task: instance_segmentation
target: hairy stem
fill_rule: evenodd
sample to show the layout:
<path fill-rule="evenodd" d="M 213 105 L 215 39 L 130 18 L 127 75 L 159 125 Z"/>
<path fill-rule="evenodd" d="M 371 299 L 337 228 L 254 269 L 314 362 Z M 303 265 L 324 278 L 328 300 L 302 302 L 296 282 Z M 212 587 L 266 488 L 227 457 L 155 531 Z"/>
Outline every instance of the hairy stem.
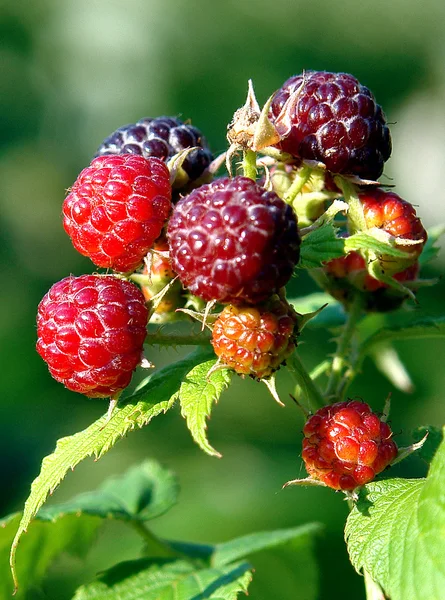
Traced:
<path fill-rule="evenodd" d="M 298 194 L 302 191 L 303 187 L 310 177 L 312 173 L 312 169 L 309 167 L 302 167 L 298 172 L 294 180 L 284 196 L 284 201 L 289 204 L 293 205 L 292 204 Z"/>
<path fill-rule="evenodd" d="M 357 322 L 362 312 L 362 304 L 360 295 L 356 294 L 348 313 L 347 319 L 342 332 L 338 340 L 337 347 L 332 364 L 332 367 L 325 394 L 328 398 L 338 394 L 339 390 L 343 389 L 341 383 L 344 370 L 349 362 L 349 352 L 351 341 L 355 332 Z"/>
<path fill-rule="evenodd" d="M 181 334 L 174 335 L 170 334 L 166 335 L 159 332 L 151 333 L 149 331 L 146 341 L 146 345 L 175 346 L 181 346 L 208 345 L 210 342 L 210 337 L 206 335 L 202 334 L 181 335 Z"/>
<path fill-rule="evenodd" d="M 340 176 L 334 178 L 335 184 L 341 189 L 344 199 L 349 204 L 348 215 L 348 221 L 350 226 L 351 234 L 353 234 L 359 231 L 366 231 L 367 227 L 363 212 L 363 208 L 360 199 L 359 199 L 356 186 Z"/>
<path fill-rule="evenodd" d="M 243 153 L 243 160 L 242 164 L 243 172 L 244 176 L 256 181 L 257 172 L 256 159 L 256 153 L 251 150 L 245 150 Z"/>
<path fill-rule="evenodd" d="M 286 362 L 288 368 L 294 377 L 307 399 L 308 405 L 311 411 L 315 412 L 320 408 L 325 405 L 322 394 L 320 392 L 307 371 L 296 352 L 294 352 L 290 358 Z"/>

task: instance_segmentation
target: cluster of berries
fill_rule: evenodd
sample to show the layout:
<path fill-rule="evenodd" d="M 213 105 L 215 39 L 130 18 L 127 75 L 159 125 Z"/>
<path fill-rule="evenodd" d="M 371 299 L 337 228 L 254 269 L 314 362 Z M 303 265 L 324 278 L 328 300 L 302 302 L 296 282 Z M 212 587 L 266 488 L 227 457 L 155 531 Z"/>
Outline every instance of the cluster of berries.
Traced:
<path fill-rule="evenodd" d="M 221 308 L 212 327 L 212 344 L 221 364 L 259 380 L 270 377 L 294 351 L 299 333 L 298 316 L 286 299 L 284 289 L 298 264 L 302 239 L 298 226 L 299 208 L 311 207 L 313 221 L 325 211 L 328 200 L 339 192 L 333 176 L 345 177 L 358 193 L 368 233 L 378 230 L 404 252 L 403 258 L 380 254 L 376 259 L 381 273 L 400 282 L 414 282 L 418 271 L 417 260 L 427 236 L 411 205 L 392 192 L 385 192 L 376 181 L 391 153 L 391 138 L 383 113 L 370 91 L 350 75 L 310 71 L 291 78 L 278 90 L 261 114 L 252 99 L 247 114 L 240 109 L 228 135 L 233 152 L 261 150 L 267 175 L 258 183 L 249 174 L 213 179 L 216 164 L 201 132 L 173 117 L 146 118 L 117 130 L 103 142 L 91 164 L 81 172 L 63 203 L 63 224 L 76 249 L 98 266 L 116 273 L 68 277 L 52 287 L 38 307 L 38 351 L 48 364 L 51 374 L 68 388 L 91 397 L 115 397 L 129 384 L 133 371 L 141 361 L 148 320 L 167 322 L 194 297 L 200 302 Z M 387 425 L 380 422 L 365 403 L 334 404 L 308 419 L 303 457 L 310 475 L 337 489 L 351 489 L 370 480 L 394 458 L 396 448 Z M 356 250 L 323 266 L 327 289 L 347 306 L 358 292 L 365 297 L 364 305 L 372 311 L 398 307 L 405 295 L 368 269 L 369 256 Z M 299 202 L 287 194 L 303 169 L 311 168 L 312 175 L 299 190 Z M 151 302 L 158 293 L 163 296 L 154 313 Z M 280 172 L 291 185 L 282 190 Z"/>

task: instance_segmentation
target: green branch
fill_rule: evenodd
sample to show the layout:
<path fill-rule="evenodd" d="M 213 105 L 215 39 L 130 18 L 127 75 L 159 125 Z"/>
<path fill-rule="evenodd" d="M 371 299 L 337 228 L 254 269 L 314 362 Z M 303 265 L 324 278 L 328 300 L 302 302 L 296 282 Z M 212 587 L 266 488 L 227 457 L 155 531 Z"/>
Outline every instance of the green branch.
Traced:
<path fill-rule="evenodd" d="M 299 387 L 301 388 L 307 399 L 309 407 L 312 412 L 316 412 L 317 410 L 325 405 L 323 397 L 304 366 L 296 352 L 294 352 L 290 358 L 286 360 L 286 364 L 289 370 L 294 377 Z"/>
<path fill-rule="evenodd" d="M 163 334 L 159 332 L 153 333 L 149 332 L 146 339 L 145 345 L 176 346 L 191 346 L 208 345 L 210 342 L 210 337 L 204 334 L 194 334 L 188 335 L 176 334 L 178 335 L 170 334 Z"/>

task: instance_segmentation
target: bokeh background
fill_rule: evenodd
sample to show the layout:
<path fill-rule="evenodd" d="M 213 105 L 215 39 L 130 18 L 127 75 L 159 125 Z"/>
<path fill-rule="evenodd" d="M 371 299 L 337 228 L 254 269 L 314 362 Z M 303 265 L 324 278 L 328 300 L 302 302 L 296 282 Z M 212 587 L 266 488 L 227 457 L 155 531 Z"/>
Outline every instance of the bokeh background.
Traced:
<path fill-rule="evenodd" d="M 215 153 L 226 150 L 225 129 L 235 109 L 243 103 L 249 77 L 253 80 L 261 103 L 290 76 L 305 68 L 351 72 L 372 89 L 392 125 L 394 149 L 384 180 L 395 184 L 397 192 L 416 205 L 427 226 L 445 221 L 443 182 L 445 159 L 445 4 L 440 0 L 308 1 L 224 0 L 2 0 L 0 4 L 0 341 L 1 396 L 0 401 L 0 515 L 21 509 L 43 456 L 51 452 L 57 439 L 82 429 L 103 413 L 107 404 L 70 393 L 53 381 L 34 349 L 36 306 L 50 285 L 67 275 L 93 272 L 93 265 L 75 252 L 61 225 L 61 205 L 67 188 L 91 158 L 102 139 L 119 126 L 146 116 L 182 115 L 204 131 Z M 215 409 L 209 427 L 211 442 L 225 455 L 222 460 L 207 457 L 193 444 L 178 410 L 156 419 L 146 429 L 131 434 L 99 462 L 87 461 L 70 473 L 53 499 L 61 502 L 76 493 L 94 488 L 102 479 L 148 457 L 157 458 L 178 473 L 182 486 L 181 503 L 155 525 L 157 534 L 176 539 L 212 542 L 255 531 L 318 521 L 326 526 L 317 550 L 320 567 L 319 598 L 364 598 L 362 579 L 349 566 L 341 530 L 347 511 L 341 495 L 322 489 L 293 488 L 281 491 L 282 483 L 303 473 L 298 453 L 303 419 L 293 405 L 281 408 L 254 382 L 237 379 Z M 412 395 L 397 393 L 369 360 L 353 391 L 379 410 L 388 392 L 393 391 L 392 421 L 400 442 L 410 442 L 410 430 L 422 423 L 444 423 L 445 343 L 435 340 L 399 344 L 397 348 L 416 384 Z M 119 560 L 133 557 L 141 544 L 123 525 L 113 524 L 100 535 L 97 546 L 84 563 L 63 557 L 56 562 L 38 598 L 65 600 L 76 583 Z M 287 561 L 264 557 L 257 571 L 269 584 L 252 589 L 251 598 L 304 599 L 294 584 L 300 577 Z M 334 349 L 329 332 L 307 331 L 300 353 L 309 366 Z M 436 314 L 444 310 L 445 283 L 419 293 L 421 309 Z M 426 467 L 414 457 L 397 468 L 397 474 L 423 475 Z M 149 356 L 159 367 L 180 355 L 165 351 Z M 443 253 L 425 272 L 426 277 L 440 275 L 444 265 Z M 314 289 L 303 276 L 293 284 L 295 293 L 304 294 Z M 282 374 L 279 385 L 285 396 L 290 384 Z"/>

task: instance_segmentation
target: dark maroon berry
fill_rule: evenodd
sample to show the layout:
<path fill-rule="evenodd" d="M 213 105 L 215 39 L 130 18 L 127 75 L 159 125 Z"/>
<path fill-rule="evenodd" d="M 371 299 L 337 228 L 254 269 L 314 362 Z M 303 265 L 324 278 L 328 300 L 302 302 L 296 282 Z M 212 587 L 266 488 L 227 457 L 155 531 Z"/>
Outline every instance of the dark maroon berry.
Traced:
<path fill-rule="evenodd" d="M 173 270 L 177 273 L 183 285 L 196 295 L 207 301 L 214 300 L 222 303 L 243 304 L 254 304 L 267 298 L 287 283 L 299 258 L 300 241 L 295 213 L 273 192 L 268 192 L 250 179 L 243 177 L 236 177 L 232 179 L 223 178 L 196 189 L 177 203 L 168 226 L 168 237 Z"/>
<path fill-rule="evenodd" d="M 165 161 L 187 148 L 196 147 L 186 158 L 182 166 L 191 182 L 200 178 L 208 167 L 213 159 L 206 140 L 200 131 L 192 125 L 183 123 L 179 118 L 162 116 L 155 118 L 142 118 L 136 123 L 121 127 L 104 140 L 98 150 L 96 155 L 113 154 L 123 154 L 127 153 L 141 155 L 145 157 L 156 157 Z"/>
<path fill-rule="evenodd" d="M 350 74 L 310 71 L 306 73 L 289 78 L 276 93 L 271 108 L 271 117 L 273 121 L 277 118 L 289 97 L 300 88 L 297 101 L 288 117 L 292 126 L 289 135 L 281 141 L 280 148 L 299 159 L 318 161 L 324 164 L 330 172 L 355 175 L 361 178 L 375 180 L 382 174 L 384 162 L 388 159 L 391 153 L 391 138 L 382 109 L 376 103 L 372 93 Z"/>

